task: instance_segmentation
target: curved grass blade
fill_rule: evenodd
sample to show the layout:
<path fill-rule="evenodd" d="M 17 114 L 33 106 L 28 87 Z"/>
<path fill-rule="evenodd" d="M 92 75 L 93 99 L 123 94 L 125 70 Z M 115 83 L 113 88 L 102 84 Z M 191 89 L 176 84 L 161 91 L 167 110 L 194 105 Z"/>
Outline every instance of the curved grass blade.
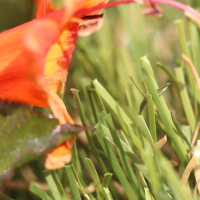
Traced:
<path fill-rule="evenodd" d="M 47 194 L 47 193 L 40 188 L 38 187 L 33 183 L 32 183 L 29 190 L 35 194 L 39 197 L 44 200 L 52 200 Z"/>
<path fill-rule="evenodd" d="M 80 194 L 78 188 L 77 184 L 76 183 L 76 182 L 72 168 L 73 167 L 69 165 L 65 167 L 65 168 L 68 178 L 70 185 L 71 190 L 73 195 L 73 200 L 81 200 Z"/>
<path fill-rule="evenodd" d="M 50 188 L 52 194 L 54 198 L 54 199 L 58 200 L 62 200 L 61 197 L 61 195 L 59 191 L 56 183 L 54 179 L 50 173 L 49 171 L 44 171 L 45 178 Z"/>
<path fill-rule="evenodd" d="M 158 89 L 157 90 L 159 96 L 161 96 L 167 89 L 171 83 L 167 82 L 169 83 L 167 83 Z M 147 103 L 147 101 L 146 97 L 145 97 L 142 102 L 140 106 L 140 109 L 139 114 L 141 114 Z"/>
<path fill-rule="evenodd" d="M 102 195 L 103 189 L 97 173 L 95 168 L 91 160 L 87 158 L 85 158 L 85 161 L 89 171 L 94 181 L 96 187 L 97 197 L 98 200 L 102 200 L 104 199 Z"/>
<path fill-rule="evenodd" d="M 191 150 L 192 150 L 192 148 L 187 138 L 182 131 L 178 123 L 179 122 L 175 122 L 177 121 L 175 120 L 173 112 L 171 110 L 171 114 L 172 120 L 178 132 L 186 143 Z"/>
<path fill-rule="evenodd" d="M 168 76 L 170 80 L 175 87 L 177 91 L 178 95 L 179 93 L 179 91 L 178 84 L 175 77 L 166 67 L 161 64 L 162 63 L 157 62 L 156 65 L 158 67 L 164 71 Z"/>
<path fill-rule="evenodd" d="M 145 96 L 145 95 L 139 87 L 138 84 L 137 84 L 132 76 L 129 77 L 137 89 L 144 98 Z"/>

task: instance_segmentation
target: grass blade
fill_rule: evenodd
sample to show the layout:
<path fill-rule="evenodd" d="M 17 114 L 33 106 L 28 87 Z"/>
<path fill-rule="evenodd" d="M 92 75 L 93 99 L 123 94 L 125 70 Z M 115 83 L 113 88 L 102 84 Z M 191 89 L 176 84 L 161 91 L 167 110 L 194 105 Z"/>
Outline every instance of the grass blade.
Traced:
<path fill-rule="evenodd" d="M 85 161 L 89 171 L 94 181 L 96 189 L 97 195 L 97 199 L 99 200 L 103 200 L 102 192 L 104 191 L 102 191 L 103 189 L 97 173 L 95 168 L 91 160 L 87 158 L 85 158 Z"/>
<path fill-rule="evenodd" d="M 124 120 L 124 121 L 127 125 L 127 126 L 131 128 L 131 126 L 133 123 L 131 120 L 122 109 L 105 89 L 103 87 L 97 80 L 94 80 L 93 83 L 95 87 L 98 92 L 106 102 L 112 109 L 118 117 L 118 112 L 117 107 L 119 106 L 119 108 L 121 116 Z M 134 134 L 131 136 L 133 137 L 133 141 L 136 147 L 140 150 L 142 150 L 142 144 L 138 137 Z"/>
<path fill-rule="evenodd" d="M 73 200 L 81 200 L 80 194 L 78 188 L 78 186 L 77 186 L 73 171 L 71 166 L 69 165 L 65 167 L 65 168 L 68 178 L 70 185 L 71 190 L 73 195 Z"/>
<path fill-rule="evenodd" d="M 111 165 L 120 182 L 126 193 L 129 200 L 138 199 L 133 189 L 127 179 L 114 154 L 111 147 L 109 142 L 103 137 L 103 133 L 100 129 L 100 131 L 96 132 L 97 138 L 98 138 L 101 145 L 108 158 Z"/>
<path fill-rule="evenodd" d="M 61 195 L 58 189 L 57 185 L 54 180 L 50 172 L 48 171 L 44 171 L 45 177 L 48 184 L 50 188 L 52 194 L 54 198 L 54 199 L 58 200 L 62 200 Z"/>
<path fill-rule="evenodd" d="M 107 172 L 107 169 L 103 161 L 99 155 L 97 151 L 94 143 L 91 136 L 89 131 L 85 131 L 87 138 L 94 155 L 98 162 L 103 172 Z M 81 107 L 81 102 L 78 94 L 78 90 L 74 89 L 71 89 L 72 92 L 75 99 L 76 104 L 81 120 L 83 125 L 87 125 L 85 117 L 82 106 Z"/>
<path fill-rule="evenodd" d="M 35 194 L 39 197 L 45 200 L 52 200 L 47 194 L 47 193 L 40 188 L 38 187 L 33 183 L 32 182 L 29 190 Z"/>
<path fill-rule="evenodd" d="M 187 152 L 182 142 L 179 136 L 179 139 L 178 137 L 175 133 L 171 124 L 171 120 L 172 121 L 170 117 L 168 117 L 167 112 L 166 114 L 165 109 L 161 100 L 157 92 L 157 88 L 155 88 L 155 82 L 153 78 L 152 80 L 151 71 L 150 73 L 147 67 L 144 67 L 140 69 L 144 72 L 144 74 L 146 83 L 151 94 L 155 104 L 156 104 L 157 108 L 163 123 L 166 129 L 169 136 L 172 140 L 174 144 L 175 149 L 182 163 L 186 166 L 188 161 L 188 157 Z M 145 65 L 144 66 L 148 65 L 149 63 L 149 62 L 146 57 L 142 57 L 141 59 Z M 148 62 L 147 63 L 147 64 L 144 63 Z"/>
<path fill-rule="evenodd" d="M 118 136 L 115 128 L 110 114 L 108 114 L 105 118 L 106 121 L 109 129 L 112 135 L 113 140 L 115 144 L 118 154 L 123 165 L 125 169 L 130 181 L 135 189 L 135 191 L 137 191 L 141 199 L 144 199 L 144 194 L 140 186 L 129 162 L 121 143 L 119 138 Z"/>
<path fill-rule="evenodd" d="M 196 125 L 196 121 L 194 113 L 192 108 L 188 94 L 186 89 L 184 77 L 182 67 L 177 67 L 176 69 L 175 67 L 175 72 L 178 83 L 180 94 L 181 99 L 185 113 L 186 116 L 188 120 L 191 127 L 192 132 L 196 131 L 195 130 Z"/>

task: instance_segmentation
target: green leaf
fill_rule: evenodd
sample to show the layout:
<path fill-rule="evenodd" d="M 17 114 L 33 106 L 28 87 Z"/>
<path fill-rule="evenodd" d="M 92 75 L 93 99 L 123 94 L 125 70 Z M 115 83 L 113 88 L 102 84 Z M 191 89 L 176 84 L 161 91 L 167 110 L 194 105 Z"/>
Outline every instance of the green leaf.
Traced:
<path fill-rule="evenodd" d="M 87 129 L 80 126 L 67 124 L 62 126 L 58 125 L 58 120 L 52 115 L 45 115 L 36 113 L 32 107 L 26 105 L 14 103 L 10 104 L 4 101 L 0 106 L 0 136 L 1 140 L 0 151 L 2 152 L 0 155 L 0 175 L 8 169 L 13 168 L 29 161 L 39 156 L 48 152 L 53 148 L 57 146 L 62 142 L 67 139 L 71 137 L 78 132 Z"/>

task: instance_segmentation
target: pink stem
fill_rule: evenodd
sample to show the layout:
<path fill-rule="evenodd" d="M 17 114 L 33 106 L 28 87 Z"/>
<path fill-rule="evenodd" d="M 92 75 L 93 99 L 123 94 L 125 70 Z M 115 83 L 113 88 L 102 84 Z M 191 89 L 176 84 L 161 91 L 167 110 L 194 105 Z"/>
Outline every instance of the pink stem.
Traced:
<path fill-rule="evenodd" d="M 170 6 L 176 8 L 185 12 L 187 11 L 194 15 L 195 16 L 199 19 L 200 19 L 200 13 L 195 10 L 189 6 L 179 2 L 171 0 L 148 0 L 151 2 L 157 4 L 161 4 Z M 86 14 L 96 10 L 100 10 L 106 8 L 108 8 L 123 4 L 134 3 L 139 3 L 135 0 L 125 0 L 121 1 L 113 1 L 106 4 L 101 4 L 97 6 L 81 10 L 80 10 L 74 15 L 82 14 Z"/>
<path fill-rule="evenodd" d="M 195 16 L 200 19 L 200 13 L 195 10 L 189 6 L 179 2 L 170 0 L 151 0 L 151 2 L 161 4 L 167 5 L 172 7 L 176 8 L 185 12 L 187 11 L 189 12 Z"/>

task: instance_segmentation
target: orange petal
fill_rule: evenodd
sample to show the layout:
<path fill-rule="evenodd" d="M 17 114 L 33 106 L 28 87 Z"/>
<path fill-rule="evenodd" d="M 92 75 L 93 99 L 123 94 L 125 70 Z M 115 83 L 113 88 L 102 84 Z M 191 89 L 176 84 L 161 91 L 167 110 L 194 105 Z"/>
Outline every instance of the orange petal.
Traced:
<path fill-rule="evenodd" d="M 59 123 L 62 124 L 71 123 L 69 124 L 74 124 L 74 123 L 71 117 L 67 111 L 64 103 L 63 102 L 56 93 L 49 93 L 48 102 L 51 108 L 54 115 L 58 120 L 59 118 Z"/>
<path fill-rule="evenodd" d="M 76 139 L 76 137 L 72 137 L 72 138 L 64 142 L 56 148 L 49 154 L 47 154 L 45 161 L 45 168 L 49 170 L 55 170 L 63 167 L 71 161 L 72 153 L 72 147 Z"/>
<path fill-rule="evenodd" d="M 48 53 L 46 57 L 45 74 L 45 79 L 46 85 L 49 91 L 56 93 L 59 83 L 60 79 L 61 80 L 65 83 L 67 77 L 69 64 L 70 64 L 73 51 L 75 47 L 77 36 L 77 32 L 79 29 L 79 25 L 76 23 L 72 22 L 68 23 L 65 29 L 57 41 L 51 48 Z"/>
<path fill-rule="evenodd" d="M 45 90 L 44 79 L 44 70 L 45 58 L 46 54 L 59 35 L 58 26 L 54 21 L 45 19 L 46 20 L 26 24 L 26 26 L 22 26 L 11 31 L 0 34 L 0 48 L 4 50 L 0 52 L 0 99 L 7 99 L 13 101 L 17 101 L 35 105 L 48 106 L 47 101 L 47 95 Z M 43 42 L 44 38 L 48 39 L 44 44 Z"/>
<path fill-rule="evenodd" d="M 59 25 L 62 20 L 66 10 L 62 9 L 52 13 L 42 18 L 25 24 L 0 34 L 0 49 L 2 49 L 0 52 L 0 99 L 7 99 L 13 101 L 17 101 L 43 107 L 48 107 L 48 101 L 47 92 L 48 86 L 46 86 L 44 74 L 45 72 L 45 62 L 46 56 L 49 50 L 59 37 L 60 31 L 64 28 Z"/>

